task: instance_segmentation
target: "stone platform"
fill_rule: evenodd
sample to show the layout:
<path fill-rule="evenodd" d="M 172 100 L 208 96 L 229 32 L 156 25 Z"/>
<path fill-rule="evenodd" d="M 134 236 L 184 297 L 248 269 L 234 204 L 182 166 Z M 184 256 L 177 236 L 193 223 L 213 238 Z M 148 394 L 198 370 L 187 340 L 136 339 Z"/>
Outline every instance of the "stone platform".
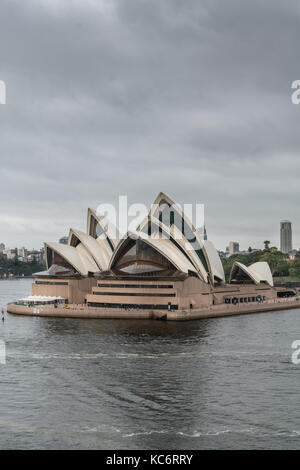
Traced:
<path fill-rule="evenodd" d="M 198 310 L 186 311 L 160 311 L 133 309 L 129 310 L 121 309 L 115 309 L 95 308 L 80 304 L 79 305 L 71 304 L 69 308 L 62 307 L 54 308 L 53 305 L 46 305 L 33 307 L 29 307 L 12 303 L 7 304 L 7 312 L 13 314 L 35 316 L 40 316 L 70 318 L 116 319 L 152 319 L 176 321 L 184 321 L 208 318 L 212 318 L 246 314 L 267 312 L 290 309 L 300 308 L 300 300 L 278 299 L 264 302 L 254 302 L 250 304 L 236 305 L 228 304 L 216 305 Z"/>

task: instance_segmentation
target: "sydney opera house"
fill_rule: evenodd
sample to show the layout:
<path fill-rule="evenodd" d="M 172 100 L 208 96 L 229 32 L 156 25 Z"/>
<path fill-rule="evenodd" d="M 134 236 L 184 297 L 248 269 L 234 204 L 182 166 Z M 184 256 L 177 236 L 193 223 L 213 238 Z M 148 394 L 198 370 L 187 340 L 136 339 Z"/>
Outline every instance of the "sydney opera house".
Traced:
<path fill-rule="evenodd" d="M 257 262 L 248 267 L 238 262 L 234 263 L 231 273 L 229 283 L 226 284 L 223 266 L 217 251 L 211 241 L 203 239 L 179 206 L 161 192 L 152 205 L 149 214 L 136 229 L 120 237 L 117 230 L 106 218 L 99 216 L 92 209 L 88 209 L 86 232 L 70 228 L 68 244 L 45 242 L 47 270 L 36 274 L 32 290 L 31 303 L 26 301 L 9 304 L 8 311 L 15 313 L 30 313 L 30 307 L 52 303 L 52 308 L 62 310 L 61 303 L 68 304 L 66 308 L 81 311 L 81 315 L 113 317 L 119 312 L 128 317 L 136 315 L 149 318 L 154 317 L 178 318 L 184 314 L 198 312 L 219 307 L 233 308 L 237 305 L 242 307 L 262 305 L 280 297 L 295 296 L 295 292 L 288 292 L 283 289 L 278 290 L 273 285 L 272 275 L 268 264 L 264 262 Z"/>

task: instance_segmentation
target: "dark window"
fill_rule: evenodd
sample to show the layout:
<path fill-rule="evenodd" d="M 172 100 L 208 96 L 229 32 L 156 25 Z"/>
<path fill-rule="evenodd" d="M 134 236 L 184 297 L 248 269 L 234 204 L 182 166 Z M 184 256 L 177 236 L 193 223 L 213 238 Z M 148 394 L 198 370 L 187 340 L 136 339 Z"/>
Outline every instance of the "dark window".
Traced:
<path fill-rule="evenodd" d="M 277 297 L 280 298 L 284 298 L 291 297 L 295 296 L 295 292 L 293 291 L 278 291 L 277 293 Z"/>
<path fill-rule="evenodd" d="M 208 266 L 202 249 L 199 242 L 196 237 L 194 232 L 190 227 L 184 220 L 174 207 L 171 207 L 166 201 L 162 201 L 160 205 L 155 214 L 161 222 L 168 227 L 171 227 L 171 225 L 175 225 L 184 235 L 191 245 L 196 252 L 204 267 L 207 273 L 209 271 Z"/>
<path fill-rule="evenodd" d="M 93 295 L 98 295 L 125 296 L 143 296 L 162 297 L 175 297 L 175 293 L 142 293 L 118 292 L 99 292 L 95 291 L 97 292 L 93 292 Z"/>
<path fill-rule="evenodd" d="M 173 287 L 173 285 L 167 285 L 163 284 L 161 285 L 157 284 L 152 285 L 142 284 L 114 284 L 102 283 L 98 283 L 97 286 L 100 287 L 119 288 L 165 288 L 172 289 Z"/>
<path fill-rule="evenodd" d="M 242 270 L 239 266 L 234 266 L 232 273 L 231 280 L 232 283 L 239 284 L 253 284 L 254 282 L 249 275 Z"/>
<path fill-rule="evenodd" d="M 104 234 L 109 245 L 112 251 L 114 251 L 114 249 L 113 245 L 111 241 L 102 227 L 96 219 L 92 216 L 91 215 L 90 234 L 91 236 L 96 239 L 97 238 L 101 235 Z"/>
<path fill-rule="evenodd" d="M 80 241 L 75 234 L 73 234 L 71 240 L 71 246 L 76 247 L 81 243 Z"/>
<path fill-rule="evenodd" d="M 111 308 L 125 308 L 148 309 L 168 310 L 168 305 L 160 305 L 152 304 L 154 305 L 148 304 L 131 304 L 111 303 L 100 303 L 88 302 L 88 306 L 94 307 Z M 172 310 L 176 310 L 178 309 L 178 305 L 174 304 L 170 306 Z"/>
<path fill-rule="evenodd" d="M 74 273 L 74 269 L 73 266 L 68 263 L 60 254 L 53 250 L 49 247 L 47 247 L 46 254 L 47 259 L 47 263 L 50 269 L 53 265 L 60 267 L 65 268 L 64 271 L 70 271 L 70 273 Z M 59 270 L 56 271 L 59 272 Z"/>
<path fill-rule="evenodd" d="M 114 266 L 118 270 L 128 274 L 148 274 L 157 272 L 161 272 L 165 270 L 175 270 L 175 268 L 167 259 L 167 258 L 142 240 L 138 239 L 136 240 L 130 240 L 124 247 Z"/>
<path fill-rule="evenodd" d="M 35 281 L 35 284 L 46 285 L 68 285 L 68 282 L 62 282 L 46 281 Z"/>

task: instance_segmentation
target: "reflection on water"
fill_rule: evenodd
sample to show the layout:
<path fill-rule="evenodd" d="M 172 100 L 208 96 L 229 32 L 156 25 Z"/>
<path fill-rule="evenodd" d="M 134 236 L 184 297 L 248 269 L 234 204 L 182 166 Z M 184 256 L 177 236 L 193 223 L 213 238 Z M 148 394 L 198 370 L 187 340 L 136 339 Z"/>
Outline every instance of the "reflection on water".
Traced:
<path fill-rule="evenodd" d="M 0 448 L 144 448 L 148 449 L 207 448 L 297 448 L 300 436 L 300 417 L 298 388 L 300 368 L 291 364 L 291 342 L 299 338 L 299 310 L 231 318 L 203 320 L 184 323 L 137 320 L 91 320 L 20 317 L 9 315 L 0 327 L 0 338 L 6 341 L 7 365 L 1 365 L 0 406 Z M 0 281 L 0 300 L 2 304 L 30 293 L 30 280 Z"/>

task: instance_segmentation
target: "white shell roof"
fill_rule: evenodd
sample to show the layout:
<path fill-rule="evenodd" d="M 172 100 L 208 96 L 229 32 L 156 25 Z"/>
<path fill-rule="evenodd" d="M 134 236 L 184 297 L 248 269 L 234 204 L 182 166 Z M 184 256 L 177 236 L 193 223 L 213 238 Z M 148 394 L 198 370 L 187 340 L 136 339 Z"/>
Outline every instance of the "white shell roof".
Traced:
<path fill-rule="evenodd" d="M 203 280 L 202 272 L 203 266 L 198 256 L 190 243 L 184 236 L 180 230 L 174 225 L 168 227 L 156 218 L 153 216 L 149 217 L 147 216 L 140 225 L 141 232 L 149 222 L 150 222 L 161 228 L 167 235 L 167 236 L 175 240 L 176 242 L 186 254 L 190 261 L 198 272 L 199 277 Z M 163 239 L 163 233 L 162 236 Z"/>
<path fill-rule="evenodd" d="M 270 268 L 269 264 L 266 262 L 256 262 L 250 266 L 251 272 L 255 273 L 257 277 L 264 281 L 268 282 L 269 285 L 272 286 L 274 285 L 273 278 Z"/>
<path fill-rule="evenodd" d="M 99 272 L 99 268 L 91 256 L 87 251 L 81 243 L 76 248 L 68 245 L 54 242 L 46 242 L 45 245 L 46 249 L 48 247 L 57 253 L 62 257 L 80 274 L 84 276 L 87 276 L 89 272 L 94 273 Z"/>
<path fill-rule="evenodd" d="M 161 202 L 165 201 L 176 210 L 177 213 L 181 216 L 185 223 L 192 231 L 199 245 L 203 249 L 203 253 L 206 259 L 206 251 L 205 253 L 203 242 L 197 231 L 191 222 L 178 205 L 164 193 L 160 192 L 151 207 L 149 214 L 150 219 L 155 218 L 155 212 L 157 208 L 161 203 Z M 197 263 L 198 271 L 200 274 L 200 278 L 207 282 L 208 278 L 207 272 L 196 252 L 193 249 L 198 259 Z M 186 249 L 192 246 L 188 239 L 182 234 L 187 244 Z M 178 228 L 176 229 L 180 232 Z"/>
<path fill-rule="evenodd" d="M 88 234 L 90 234 L 90 230 L 91 220 L 92 217 L 98 222 L 104 232 L 104 237 L 109 239 L 114 249 L 117 245 L 120 239 L 120 235 L 118 230 L 117 227 L 108 220 L 100 217 L 97 214 L 93 209 L 89 208 L 88 209 L 87 231 Z M 108 245 L 109 249 L 112 254 L 112 251 L 109 245 L 108 243 Z"/>
<path fill-rule="evenodd" d="M 183 219 L 186 224 L 192 231 L 200 247 L 202 248 L 203 254 L 207 263 L 212 282 L 214 282 L 215 278 L 225 284 L 225 276 L 222 263 L 218 253 L 212 242 L 208 240 L 204 241 L 201 238 L 198 232 L 179 206 L 164 193 L 160 192 L 156 198 L 147 217 L 143 221 L 138 228 L 138 230 L 142 230 L 149 221 L 160 225 L 165 231 L 171 235 L 185 252 L 191 261 L 197 269 L 199 277 L 207 283 L 208 278 L 206 269 L 196 252 L 192 244 L 176 226 L 172 225 L 170 228 L 158 220 L 155 215 L 155 211 L 162 201 L 165 201 L 174 208 Z"/>
<path fill-rule="evenodd" d="M 210 240 L 206 240 L 202 243 L 204 243 L 204 249 L 207 255 L 207 257 L 212 277 L 217 277 L 217 278 L 224 282 L 225 282 L 225 275 L 222 263 L 218 253 L 215 247 L 211 241 Z"/>
<path fill-rule="evenodd" d="M 226 282 L 223 267 L 217 251 L 210 240 L 203 241 L 194 226 L 179 206 L 161 191 L 156 198 L 148 215 L 139 226 L 136 231 L 129 232 L 122 239 L 117 228 L 103 217 L 98 217 L 95 211 L 88 209 L 87 226 L 87 233 L 75 229 L 70 230 L 68 245 L 57 243 L 45 243 L 45 247 L 49 247 L 56 252 L 70 264 L 81 276 L 87 276 L 89 272 L 94 273 L 112 268 L 121 247 L 129 236 L 139 238 L 143 240 L 164 256 L 180 271 L 187 273 L 191 271 L 196 273 L 201 280 L 208 283 L 208 272 L 209 272 L 212 284 L 216 280 Z M 188 232 L 192 231 L 197 243 L 197 249 L 202 250 L 201 259 L 193 245 L 177 226 L 168 227 L 155 217 L 157 207 L 164 201 L 174 208 L 186 225 Z M 233 266 L 237 266 L 245 272 L 256 283 L 267 282 L 273 287 L 273 278 L 268 264 L 264 262 L 255 263 L 248 268 L 241 263 L 236 262 Z M 161 227 L 176 243 L 175 245 L 171 239 L 162 236 L 159 232 L 149 237 L 142 230 L 149 221 Z M 90 235 L 92 217 L 102 228 L 103 232 L 96 239 Z M 72 235 L 76 236 L 80 243 L 76 247 L 72 246 Z"/>
<path fill-rule="evenodd" d="M 100 270 L 107 270 L 111 256 L 108 250 L 106 242 L 100 238 L 99 236 L 97 240 L 91 236 L 83 232 L 78 230 L 70 229 L 69 240 L 70 245 L 72 239 L 72 235 L 75 235 L 80 241 L 87 251 L 92 257 L 97 264 Z"/>
<path fill-rule="evenodd" d="M 110 268 L 112 267 L 118 256 L 118 254 L 123 245 L 129 238 L 138 239 L 142 240 L 157 251 L 174 265 L 176 269 L 185 273 L 188 273 L 188 271 L 197 272 L 195 268 L 191 263 L 177 247 L 168 239 L 163 239 L 157 235 L 157 239 L 155 236 L 150 237 L 142 232 L 136 231 L 127 232 L 127 236 L 121 240 L 118 246 L 115 251 L 114 255 L 111 260 L 110 264 Z"/>
<path fill-rule="evenodd" d="M 262 282 L 267 282 L 270 286 L 274 285 L 272 274 L 268 262 L 257 262 L 253 264 L 248 267 L 241 263 L 236 261 L 233 265 L 230 276 L 230 281 L 231 283 L 233 272 L 235 267 L 239 267 L 242 270 L 253 280 L 255 284 L 259 284 Z"/>

